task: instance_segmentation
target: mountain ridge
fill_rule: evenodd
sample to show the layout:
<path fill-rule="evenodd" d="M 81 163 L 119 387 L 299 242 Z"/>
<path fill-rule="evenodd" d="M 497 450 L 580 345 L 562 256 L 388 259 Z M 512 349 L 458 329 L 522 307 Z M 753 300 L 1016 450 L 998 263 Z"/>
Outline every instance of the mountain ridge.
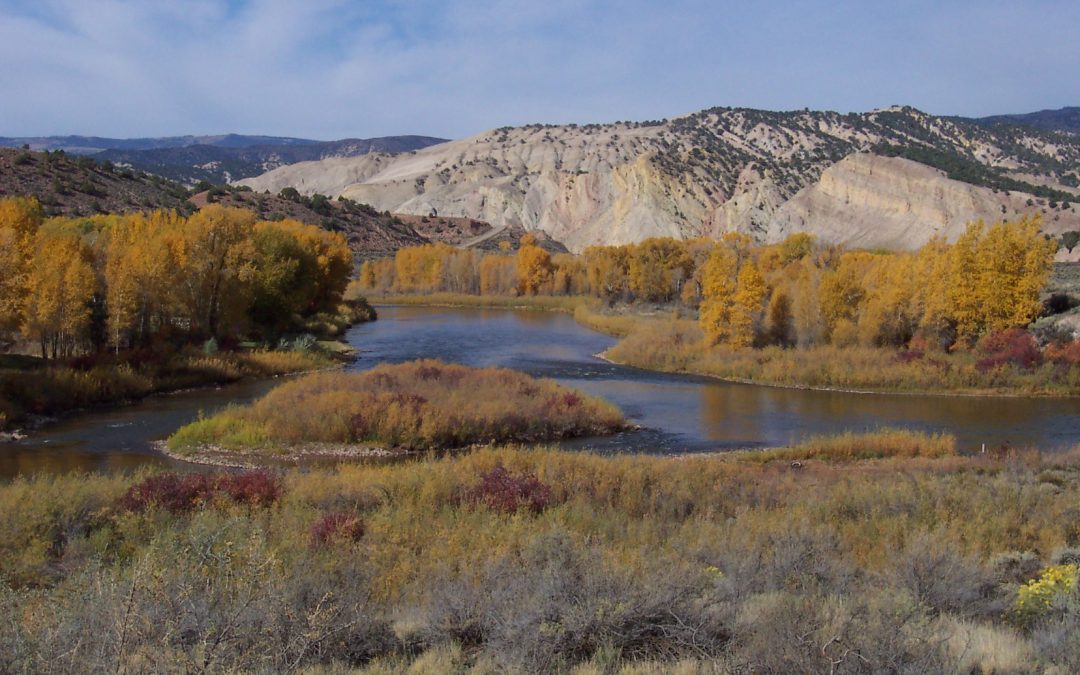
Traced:
<path fill-rule="evenodd" d="M 1006 124 L 1026 126 L 1047 130 L 1080 133 L 1080 106 L 1067 106 L 1057 109 L 1046 109 L 1029 113 L 995 115 L 979 118 L 966 118 L 971 121 L 987 125 Z"/>
<path fill-rule="evenodd" d="M 0 137 L 0 147 L 27 147 L 31 150 L 63 150 L 72 154 L 91 155 L 96 159 L 148 172 L 192 186 L 202 181 L 212 184 L 222 184 L 257 175 L 286 164 L 335 156 L 355 156 L 373 152 L 392 154 L 412 151 L 446 141 L 435 137 L 411 135 L 370 138 L 353 138 L 325 141 L 298 138 L 232 134 L 209 136 L 188 136 L 122 139 L 80 136 L 29 137 L 23 138 Z"/>
<path fill-rule="evenodd" d="M 578 252 L 590 245 L 631 243 L 652 236 L 717 236 L 730 231 L 745 232 L 761 242 L 775 239 L 799 221 L 804 230 L 831 241 L 851 226 L 850 238 L 865 243 L 915 248 L 961 219 L 1013 217 L 1023 212 L 1042 211 L 1048 232 L 1080 228 L 1080 217 L 1071 202 L 1080 200 L 1080 136 L 1017 126 L 987 125 L 954 118 L 936 117 L 903 105 L 862 113 L 842 113 L 808 110 L 779 112 L 737 108 L 713 108 L 663 121 L 503 127 L 402 155 L 372 154 L 288 165 L 240 183 L 259 191 L 293 187 L 301 192 L 340 195 L 384 210 L 421 215 L 433 213 L 541 230 Z M 827 169 L 848 162 L 829 176 L 832 190 L 862 195 L 863 201 L 829 213 L 840 222 L 823 223 L 811 212 L 776 221 L 784 205 L 805 190 L 824 194 L 819 184 Z M 875 214 L 908 232 L 903 237 L 889 231 L 873 237 Z M 892 194 L 900 185 L 916 186 L 930 196 Z M 865 161 L 860 155 L 904 161 Z M 820 202 L 807 196 L 800 203 L 811 206 Z M 860 182 L 841 188 L 839 182 Z"/>

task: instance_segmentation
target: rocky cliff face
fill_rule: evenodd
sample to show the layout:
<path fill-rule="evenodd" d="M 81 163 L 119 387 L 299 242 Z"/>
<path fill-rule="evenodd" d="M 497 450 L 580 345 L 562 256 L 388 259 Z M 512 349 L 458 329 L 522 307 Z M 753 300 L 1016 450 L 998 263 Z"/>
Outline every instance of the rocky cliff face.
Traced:
<path fill-rule="evenodd" d="M 776 241 L 795 231 L 807 231 L 826 241 L 871 247 L 914 248 L 938 233 L 953 239 L 971 218 L 995 219 L 1041 209 L 1048 232 L 1080 229 L 1080 207 L 1064 206 L 1072 195 L 1080 203 L 1080 191 L 1068 186 L 1080 179 L 1080 136 L 1005 126 L 988 127 L 923 114 L 908 107 L 849 115 L 809 111 L 782 113 L 734 109 L 715 109 L 664 122 L 506 128 L 396 156 L 374 155 L 294 164 L 242 182 L 258 191 L 294 187 L 302 192 L 345 196 L 384 211 L 473 218 L 494 224 L 543 231 L 577 252 L 592 244 L 620 244 L 655 236 L 692 237 L 740 230 L 762 241 Z M 916 156 L 941 168 L 901 158 L 878 156 L 873 153 Z"/>
<path fill-rule="evenodd" d="M 897 249 L 917 248 L 934 236 L 942 236 L 951 241 L 960 235 L 971 221 L 979 219 L 989 222 L 1017 217 L 1040 208 L 1026 205 L 1031 195 L 1015 192 L 997 191 L 946 178 L 940 171 L 907 159 L 882 157 L 860 152 L 847 157 L 825 171 L 816 183 L 802 190 L 775 211 L 765 238 L 776 242 L 794 232 L 810 231 L 823 240 L 841 242 L 855 247 Z M 1080 214 L 1074 209 L 1046 209 L 1043 228 L 1050 233 L 1080 228 Z"/>

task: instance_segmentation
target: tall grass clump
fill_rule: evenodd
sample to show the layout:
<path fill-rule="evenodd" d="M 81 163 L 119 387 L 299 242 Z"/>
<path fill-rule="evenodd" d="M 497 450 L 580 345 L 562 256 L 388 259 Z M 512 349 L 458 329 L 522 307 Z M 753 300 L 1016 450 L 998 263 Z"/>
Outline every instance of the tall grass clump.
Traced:
<path fill-rule="evenodd" d="M 780 460 L 807 460 L 812 459 L 837 462 L 890 458 L 940 458 L 958 455 L 955 436 L 947 433 L 927 433 L 903 429 L 884 428 L 874 432 L 860 433 L 847 432 L 835 435 L 813 436 L 792 447 L 755 452 L 739 453 L 739 457 L 763 461 Z"/>
<path fill-rule="evenodd" d="M 409 450 L 463 447 L 470 444 L 515 441 L 538 441 L 615 432 L 626 424 L 620 412 L 612 405 L 550 381 L 537 379 L 502 367 L 477 369 L 428 359 L 395 365 L 382 365 L 364 373 L 319 373 L 282 385 L 251 406 L 231 409 L 178 430 L 169 440 L 170 448 L 181 451 L 207 445 L 239 450 L 256 446 L 280 447 L 308 444 L 358 444 Z"/>

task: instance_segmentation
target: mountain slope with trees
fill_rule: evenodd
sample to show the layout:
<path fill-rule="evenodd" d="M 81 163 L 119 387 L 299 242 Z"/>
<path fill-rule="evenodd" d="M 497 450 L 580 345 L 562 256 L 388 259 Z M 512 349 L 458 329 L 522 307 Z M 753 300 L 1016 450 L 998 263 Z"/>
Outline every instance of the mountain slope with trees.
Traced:
<path fill-rule="evenodd" d="M 26 148 L 37 151 L 64 151 L 71 154 L 92 155 L 97 159 L 148 172 L 190 185 L 203 181 L 219 184 L 254 176 L 277 167 L 301 161 L 319 160 L 328 157 L 347 157 L 373 153 L 394 154 L 408 152 L 444 142 L 443 138 L 409 135 L 364 139 L 352 138 L 330 141 L 320 141 L 300 138 L 225 134 L 226 135 L 122 139 L 78 136 L 22 137 L 0 137 L 0 147 Z"/>
<path fill-rule="evenodd" d="M 1080 216 L 1071 204 L 1080 197 L 1080 138 L 1070 134 L 932 116 L 909 107 L 895 107 L 864 113 L 801 111 L 777 112 L 719 107 L 669 120 L 580 125 L 536 125 L 501 128 L 393 158 L 377 154 L 293 164 L 241 182 L 257 190 L 293 187 L 303 192 L 341 195 L 393 212 L 474 218 L 500 226 L 519 225 L 528 230 L 542 230 L 578 252 L 590 245 L 633 243 L 652 236 L 692 237 L 738 231 L 762 241 L 779 241 L 795 230 L 811 232 L 824 240 L 845 244 L 850 234 L 862 245 L 916 248 L 935 235 L 957 238 L 968 221 L 1043 212 L 1044 227 L 1051 233 L 1080 229 Z M 840 208 L 823 216 L 782 213 L 782 207 L 802 192 L 816 189 L 831 198 L 841 191 Z M 844 161 L 855 162 L 858 170 L 838 172 L 831 188 L 820 183 L 827 171 Z M 896 216 L 896 227 L 877 239 L 873 223 Z M 862 168 L 863 156 L 890 160 Z"/>
<path fill-rule="evenodd" d="M 1071 106 L 1053 110 L 1043 110 L 1031 113 L 998 115 L 974 119 L 970 121 L 987 124 L 1009 124 L 1027 126 L 1050 131 L 1060 131 L 1076 133 L 1080 133 L 1080 106 Z"/>

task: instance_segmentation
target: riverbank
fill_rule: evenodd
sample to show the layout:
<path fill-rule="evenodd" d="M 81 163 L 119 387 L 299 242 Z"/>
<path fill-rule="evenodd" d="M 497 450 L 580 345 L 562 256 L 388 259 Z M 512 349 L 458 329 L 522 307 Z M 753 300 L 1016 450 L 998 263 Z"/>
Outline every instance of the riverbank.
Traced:
<path fill-rule="evenodd" d="M 353 358 L 353 351 L 336 346 L 328 350 L 316 348 L 306 350 L 220 351 L 209 353 L 197 350 L 188 350 L 168 356 L 147 352 L 112 363 L 107 356 L 94 363 L 55 364 L 21 358 L 18 367 L 0 367 L 0 427 L 13 433 L 20 428 L 32 428 L 43 421 L 92 409 L 121 406 L 158 394 L 216 386 L 246 380 L 317 371 L 335 367 Z"/>
<path fill-rule="evenodd" d="M 432 293 L 423 295 L 395 294 L 368 296 L 368 301 L 374 305 L 391 305 L 466 308 L 481 308 L 540 311 L 554 311 L 572 313 L 578 308 L 597 301 L 581 296 L 488 296 L 453 293 Z"/>
<path fill-rule="evenodd" d="M 382 296 L 374 301 L 378 304 L 541 310 L 567 312 L 584 327 L 621 339 L 618 343 L 599 356 L 610 362 L 654 371 L 704 376 L 728 382 L 808 390 L 874 394 L 953 395 L 988 397 L 1080 397 L 1080 366 L 1047 361 L 1030 369 L 1005 362 L 988 369 L 981 367 L 981 356 L 970 350 L 950 353 L 831 345 L 802 348 L 735 349 L 705 346 L 703 335 L 695 320 L 682 317 L 676 309 L 656 306 L 603 308 L 596 300 L 582 297 L 497 297 L 456 294 Z"/>
<path fill-rule="evenodd" d="M 937 453 L 858 460 L 841 450 L 828 457 L 607 457 L 546 449 L 501 447 L 430 461 L 286 471 L 37 477 L 0 486 L 0 585 L 1 670 L 177 670 L 195 662 L 208 671 L 447 672 L 602 672 L 827 671 L 846 655 L 866 671 L 959 672 L 1073 672 L 1080 661 L 1077 631 L 1075 495 L 1080 486 L 1080 457 L 1021 452 L 968 458 Z"/>
<path fill-rule="evenodd" d="M 982 366 L 982 356 L 971 351 L 949 353 L 892 350 L 880 348 L 823 346 L 787 349 L 776 347 L 757 349 L 737 349 L 705 346 L 702 334 L 695 321 L 673 319 L 665 320 L 620 317 L 616 317 L 621 340 L 601 356 L 611 362 L 655 371 L 699 375 L 735 383 L 848 393 L 970 396 L 977 397 L 1051 397 L 1070 398 L 1080 396 L 1080 365 L 1047 362 L 1028 368 L 1008 362 L 987 369 Z M 579 310 L 574 317 L 585 326 L 602 331 L 609 317 L 591 317 L 586 310 Z"/>
<path fill-rule="evenodd" d="M 32 428 L 59 416 L 66 416 L 89 410 L 119 406 L 136 402 L 152 395 L 225 385 L 241 381 L 307 373 L 334 368 L 357 358 L 356 350 L 340 339 L 349 327 L 377 319 L 377 313 L 363 297 L 357 296 L 344 301 L 335 312 L 321 312 L 303 319 L 300 333 L 280 341 L 277 349 L 252 344 L 233 349 L 219 349 L 215 341 L 208 342 L 201 349 L 193 345 L 177 349 L 88 354 L 63 361 L 52 361 L 20 354 L 0 354 L 0 431 L 9 439 L 17 439 L 26 428 Z"/>

